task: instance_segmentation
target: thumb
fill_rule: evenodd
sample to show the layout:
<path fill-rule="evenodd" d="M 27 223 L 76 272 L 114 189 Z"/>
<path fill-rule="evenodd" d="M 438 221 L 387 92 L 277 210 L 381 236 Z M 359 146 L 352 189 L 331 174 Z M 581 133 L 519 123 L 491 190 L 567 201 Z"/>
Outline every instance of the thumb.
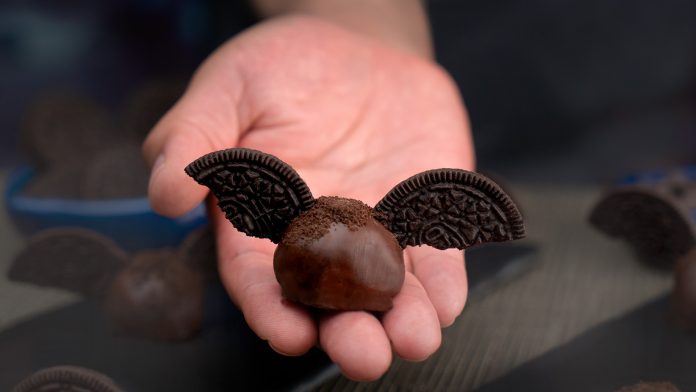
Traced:
<path fill-rule="evenodd" d="M 192 209 L 202 201 L 207 194 L 207 188 L 199 185 L 185 174 L 184 169 L 188 164 L 203 155 L 216 150 L 235 147 L 238 142 L 241 128 L 238 106 L 239 94 L 224 87 L 235 86 L 234 91 L 239 92 L 243 91 L 239 78 L 235 80 L 229 68 L 221 71 L 212 58 L 197 73 L 186 92 L 176 104 L 158 123 L 144 142 L 143 153 L 152 168 L 148 192 L 152 208 L 158 213 L 168 216 L 178 216 Z"/>

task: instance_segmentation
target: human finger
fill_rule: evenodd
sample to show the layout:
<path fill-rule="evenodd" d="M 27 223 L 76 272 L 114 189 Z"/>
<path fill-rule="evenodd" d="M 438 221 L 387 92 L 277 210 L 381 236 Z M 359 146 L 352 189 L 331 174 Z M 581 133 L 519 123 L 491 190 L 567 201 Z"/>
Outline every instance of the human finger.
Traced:
<path fill-rule="evenodd" d="M 302 354 L 309 350 L 317 342 L 317 326 L 311 314 L 302 306 L 283 299 L 280 286 L 275 277 L 273 266 L 273 244 L 266 240 L 248 237 L 233 228 L 221 213 L 216 212 L 214 220 L 216 221 L 219 264 L 221 279 L 231 297 L 243 313 L 247 324 L 262 339 L 267 340 L 272 348 L 281 354 L 293 356 Z"/>
<path fill-rule="evenodd" d="M 350 311 L 346 312 L 334 312 L 325 315 L 320 319 L 319 336 L 320 345 L 333 362 L 337 364 L 345 376 L 356 381 L 367 381 L 374 380 L 382 376 L 388 369 L 391 363 L 392 355 L 389 340 L 379 320 L 372 314 L 362 311 Z"/>
<path fill-rule="evenodd" d="M 427 246 L 421 246 L 407 249 L 413 272 L 424 288 L 437 314 L 442 328 L 451 325 L 463 309 L 467 298 L 468 285 L 462 251 L 455 249 L 451 249 L 443 251 Z"/>
<path fill-rule="evenodd" d="M 416 361 L 424 360 L 432 354 L 439 348 L 441 341 L 441 331 L 437 313 L 433 307 L 425 290 L 413 274 L 407 271 L 404 284 L 400 292 L 395 296 L 393 308 L 386 313 L 382 319 L 383 326 L 390 340 L 395 352 L 401 357 L 407 360 Z"/>

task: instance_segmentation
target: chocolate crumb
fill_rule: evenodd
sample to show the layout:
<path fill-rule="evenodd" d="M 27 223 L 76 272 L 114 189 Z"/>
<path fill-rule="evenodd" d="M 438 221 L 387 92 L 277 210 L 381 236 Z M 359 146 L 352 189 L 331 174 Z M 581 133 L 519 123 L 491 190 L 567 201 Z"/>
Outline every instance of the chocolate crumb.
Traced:
<path fill-rule="evenodd" d="M 316 240 L 328 233 L 331 226 L 336 223 L 340 223 L 346 226 L 350 231 L 355 231 L 364 226 L 372 219 L 372 209 L 364 203 L 357 200 L 343 198 L 332 196 L 323 196 L 316 199 L 316 207 L 302 213 L 298 218 L 306 221 L 315 222 L 311 225 L 290 225 L 283 236 L 283 242 L 287 244 Z"/>

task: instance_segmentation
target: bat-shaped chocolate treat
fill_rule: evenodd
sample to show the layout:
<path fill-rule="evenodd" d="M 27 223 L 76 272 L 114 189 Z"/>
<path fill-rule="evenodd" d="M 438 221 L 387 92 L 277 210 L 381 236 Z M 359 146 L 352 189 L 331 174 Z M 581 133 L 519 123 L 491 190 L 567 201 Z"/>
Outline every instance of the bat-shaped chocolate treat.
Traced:
<path fill-rule="evenodd" d="M 391 308 L 393 297 L 400 291 L 405 275 L 402 249 L 407 246 L 429 245 L 439 249 L 455 248 L 462 249 L 485 242 L 514 240 L 524 237 L 524 227 L 520 213 L 510 198 L 491 180 L 480 174 L 457 169 L 437 169 L 416 174 L 397 185 L 373 208 L 357 200 L 330 196 L 314 199 L 308 187 L 293 168 L 274 156 L 250 149 L 234 148 L 207 154 L 188 165 L 185 170 L 197 182 L 210 188 L 218 200 L 218 205 L 236 228 L 250 236 L 269 239 L 278 245 L 274 257 L 274 270 L 285 298 L 310 306 L 327 309 L 385 311 Z"/>
<path fill-rule="evenodd" d="M 185 240 L 178 249 L 166 248 L 139 251 L 133 254 L 128 254 L 109 238 L 91 230 L 76 228 L 54 228 L 40 233 L 31 238 L 25 249 L 17 254 L 8 272 L 9 280 L 67 290 L 98 301 L 102 306 L 107 318 L 119 333 L 159 340 L 181 340 L 196 336 L 203 326 L 205 289 L 208 284 L 217 280 L 216 256 L 212 234 L 207 228 L 194 231 Z"/>

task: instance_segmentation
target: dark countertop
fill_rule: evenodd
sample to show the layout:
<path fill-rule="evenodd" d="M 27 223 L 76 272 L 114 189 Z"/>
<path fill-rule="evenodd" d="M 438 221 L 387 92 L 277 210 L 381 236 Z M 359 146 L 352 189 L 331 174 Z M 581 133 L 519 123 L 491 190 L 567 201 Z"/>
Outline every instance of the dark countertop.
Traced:
<path fill-rule="evenodd" d="M 398 360 L 381 380 L 370 383 L 355 383 L 340 376 L 317 390 L 324 391 L 347 390 L 373 391 L 396 390 L 438 391 L 442 390 L 461 391 L 471 390 L 508 373 L 518 366 L 563 344 L 598 324 L 620 316 L 669 291 L 671 286 L 671 273 L 652 270 L 638 263 L 624 244 L 607 238 L 589 226 L 586 217 L 600 194 L 599 190 L 587 187 L 541 185 L 531 186 L 518 185 L 511 188 L 524 210 L 529 238 L 540 245 L 540 263 L 536 268 L 515 281 L 483 298 L 468 303 L 464 312 L 452 326 L 445 330 L 441 349 L 424 363 L 414 363 Z"/>
<path fill-rule="evenodd" d="M 540 261 L 535 268 L 516 280 L 484 297 L 472 299 L 454 325 L 444 331 L 442 347 L 435 355 L 420 364 L 396 360 L 384 378 L 372 383 L 356 383 L 340 377 L 328 381 L 318 390 L 470 390 L 505 374 L 522 364 L 572 339 L 595 325 L 619 316 L 665 293 L 671 286 L 671 274 L 650 269 L 636 262 L 627 246 L 607 238 L 589 226 L 586 219 L 589 210 L 600 195 L 599 189 L 585 186 L 511 184 L 511 189 L 521 205 L 526 218 L 529 239 L 540 246 Z M 6 281 L 3 275 L 0 281 L 0 328 L 5 329 L 18 321 L 73 301 L 74 297 L 57 290 L 42 289 Z M 21 240 L 3 215 L 0 219 L 0 265 L 4 270 L 9 264 L 11 255 L 20 249 Z"/>

